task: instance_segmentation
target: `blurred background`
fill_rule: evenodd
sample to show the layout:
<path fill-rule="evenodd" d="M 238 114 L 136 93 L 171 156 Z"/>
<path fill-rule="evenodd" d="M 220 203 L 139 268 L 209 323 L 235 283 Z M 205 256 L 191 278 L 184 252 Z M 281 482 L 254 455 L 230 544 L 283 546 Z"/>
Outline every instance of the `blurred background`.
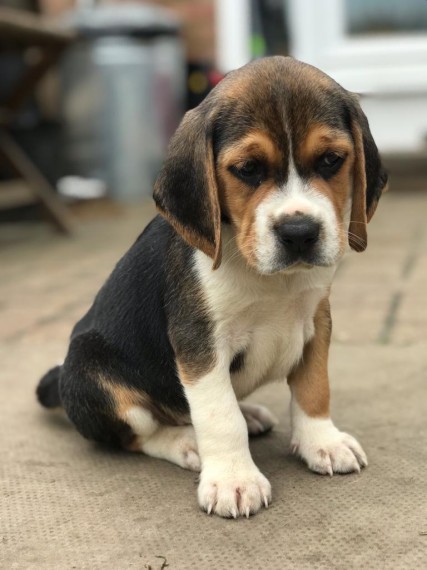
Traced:
<path fill-rule="evenodd" d="M 383 200 L 383 224 L 391 235 L 382 257 L 393 256 L 379 276 L 390 287 L 384 301 L 371 304 L 365 299 L 357 318 L 376 319 L 371 336 L 376 339 L 392 338 L 388 326 L 398 318 L 426 322 L 427 316 L 414 307 L 410 312 L 401 310 L 401 267 L 415 267 L 413 245 L 419 247 L 422 231 L 415 221 L 426 211 L 427 159 L 427 0 L 207 0 L 0 0 L 0 302 L 0 339 L 25 338 L 38 322 L 58 322 L 56 309 L 37 301 L 47 295 L 65 258 L 71 272 L 63 282 L 86 278 L 76 307 L 66 313 L 62 331 L 67 338 L 71 319 L 79 317 L 117 258 L 121 255 L 154 212 L 151 201 L 152 187 L 170 139 L 185 111 L 197 105 L 227 72 L 257 57 L 276 54 L 292 55 L 324 70 L 349 90 L 359 93 L 375 138 L 391 174 L 389 199 Z M 346 338 L 348 323 L 338 315 L 337 338 Z M 58 307 L 67 307 L 74 297 L 58 290 Z M 407 215 L 404 219 L 391 221 L 386 207 Z M 402 251 L 402 259 L 395 259 L 398 245 Z M 37 265 L 41 259 L 49 260 L 44 267 Z M 411 327 L 413 338 L 420 329 Z M 82 272 L 85 262 L 92 269 Z M 11 294 L 11 283 L 18 297 Z"/>
<path fill-rule="evenodd" d="M 35 219 L 44 214 L 61 232 L 71 232 L 70 212 L 80 200 L 110 199 L 111 203 L 133 203 L 149 195 L 170 138 L 185 111 L 197 105 L 227 72 L 257 57 L 276 54 L 291 55 L 321 68 L 347 88 L 360 94 L 377 143 L 395 175 L 395 187 L 409 182 L 415 187 L 426 174 L 427 136 L 427 2 L 423 0 L 322 0 L 136 0 L 131 3 L 117 0 L 0 0 L 0 182 L 0 221 Z"/>

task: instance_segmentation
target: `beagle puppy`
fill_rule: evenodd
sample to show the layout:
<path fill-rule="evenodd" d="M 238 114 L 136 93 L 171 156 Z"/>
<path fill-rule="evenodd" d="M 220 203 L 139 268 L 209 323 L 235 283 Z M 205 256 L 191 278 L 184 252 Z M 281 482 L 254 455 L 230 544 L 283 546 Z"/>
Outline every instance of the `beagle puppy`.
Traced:
<path fill-rule="evenodd" d="M 249 516 L 271 502 L 271 486 L 251 457 L 247 436 L 271 430 L 276 420 L 266 408 L 241 402 L 258 387 L 272 381 L 287 379 L 291 392 L 291 449 L 319 474 L 358 472 L 367 464 L 366 455 L 354 437 L 340 431 L 331 420 L 329 408 L 328 354 L 331 332 L 329 294 L 336 267 L 348 247 L 362 252 L 367 246 L 367 223 L 372 217 L 388 180 L 358 99 L 318 69 L 290 58 L 272 57 L 255 61 L 229 74 L 197 108 L 187 113 L 170 144 L 168 155 L 153 190 L 159 212 L 114 269 L 85 316 L 75 325 L 64 364 L 46 373 L 37 389 L 38 398 L 45 407 L 62 406 L 82 436 L 167 460 L 187 469 L 201 471 L 197 499 L 202 510 L 225 517 Z"/>

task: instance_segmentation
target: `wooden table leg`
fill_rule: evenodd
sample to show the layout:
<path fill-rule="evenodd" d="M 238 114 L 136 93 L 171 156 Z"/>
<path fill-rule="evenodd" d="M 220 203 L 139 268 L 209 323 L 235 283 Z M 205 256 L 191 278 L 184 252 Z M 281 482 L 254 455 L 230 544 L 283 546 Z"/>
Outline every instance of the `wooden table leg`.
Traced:
<path fill-rule="evenodd" d="M 28 157 L 15 142 L 5 129 L 0 128 L 0 152 L 13 170 L 18 175 L 26 181 L 30 190 L 41 204 L 49 218 L 56 227 L 61 233 L 68 234 L 72 233 L 72 229 L 68 213 L 50 184 Z"/>
<path fill-rule="evenodd" d="M 59 59 L 66 45 L 59 45 L 48 48 L 39 48 L 40 52 L 40 58 L 37 63 L 30 65 L 22 77 L 14 87 L 12 91 L 2 105 L 3 112 L 8 114 L 5 116 L 10 124 L 14 117 L 22 107 L 27 99 L 34 91 L 35 87 L 47 72 Z"/>

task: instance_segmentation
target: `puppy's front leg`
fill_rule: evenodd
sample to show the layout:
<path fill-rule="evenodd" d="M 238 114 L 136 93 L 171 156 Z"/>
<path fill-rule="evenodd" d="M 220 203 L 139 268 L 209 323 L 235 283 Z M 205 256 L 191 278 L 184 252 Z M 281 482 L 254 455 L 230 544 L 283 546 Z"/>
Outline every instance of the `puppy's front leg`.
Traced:
<path fill-rule="evenodd" d="M 261 473 L 253 462 L 249 449 L 247 424 L 242 414 L 232 387 L 227 363 L 223 363 L 217 365 L 205 375 L 198 377 L 179 366 L 180 375 L 190 407 L 192 421 L 195 429 L 202 469 L 198 491 L 199 506 L 210 514 L 212 512 L 224 517 L 248 516 L 258 511 L 263 505 L 267 507 L 271 499 L 271 485 Z"/>
<path fill-rule="evenodd" d="M 320 302 L 314 319 L 315 331 L 314 336 L 305 347 L 303 357 L 300 362 L 288 377 L 288 381 L 291 391 L 292 450 L 304 459 L 310 469 L 318 473 L 331 475 L 335 472 L 343 473 L 358 471 L 367 464 L 367 458 L 362 448 L 355 438 L 337 429 L 330 418 L 329 409 L 329 385 L 327 365 L 331 331 L 331 323 L 329 301 L 325 299 Z"/>

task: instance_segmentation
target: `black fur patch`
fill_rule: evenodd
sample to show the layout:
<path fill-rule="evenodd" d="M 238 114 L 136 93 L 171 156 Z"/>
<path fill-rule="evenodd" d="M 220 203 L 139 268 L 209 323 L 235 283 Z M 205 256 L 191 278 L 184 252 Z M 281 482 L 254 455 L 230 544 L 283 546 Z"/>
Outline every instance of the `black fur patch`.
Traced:
<path fill-rule="evenodd" d="M 205 301 L 193 266 L 193 252 L 183 240 L 177 236 L 172 241 L 168 261 L 167 290 L 165 295 L 169 334 L 177 359 L 188 371 L 194 379 L 210 370 L 214 363 L 213 336 L 213 323 L 209 316 Z"/>
<path fill-rule="evenodd" d="M 179 291 L 182 276 L 190 273 L 191 248 L 178 238 L 169 224 L 158 215 L 120 261 L 96 297 L 94 303 L 88 312 L 76 325 L 73 331 L 69 351 L 63 367 L 60 382 L 60 392 L 62 403 L 67 413 L 78 429 L 85 437 L 114 444 L 123 445 L 129 443 L 132 436 L 127 425 L 115 415 L 115 410 L 111 398 L 97 381 L 99 376 L 140 391 L 167 416 L 167 410 L 171 410 L 171 417 L 188 419 L 189 407 L 176 371 L 175 354 L 170 342 L 168 320 L 165 307 L 175 315 L 181 305 L 182 329 L 186 331 L 186 340 L 177 345 L 185 353 L 196 348 L 194 339 L 199 338 L 199 347 L 209 345 L 208 331 L 202 317 L 193 310 L 197 305 L 191 295 L 185 298 L 185 291 Z M 166 266 L 170 259 L 178 259 L 178 274 Z M 204 348 L 198 356 L 193 352 L 195 362 L 204 362 L 207 356 Z M 185 311 L 181 303 L 186 303 Z"/>

